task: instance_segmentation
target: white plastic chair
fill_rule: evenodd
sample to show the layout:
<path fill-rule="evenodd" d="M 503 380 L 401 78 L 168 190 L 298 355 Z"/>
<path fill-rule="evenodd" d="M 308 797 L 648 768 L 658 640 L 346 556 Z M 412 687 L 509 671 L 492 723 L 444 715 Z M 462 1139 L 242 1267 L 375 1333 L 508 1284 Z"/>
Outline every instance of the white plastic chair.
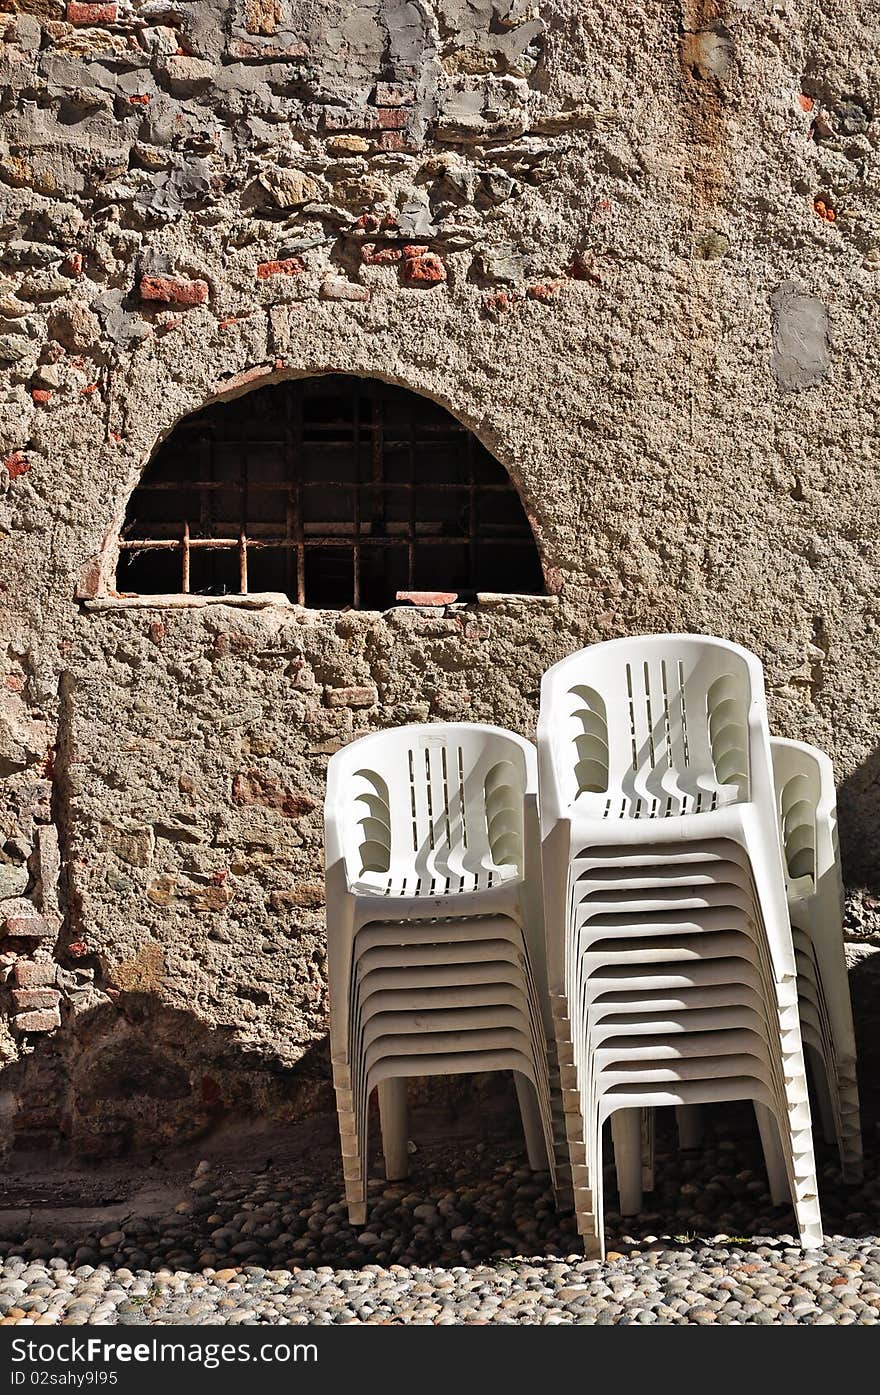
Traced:
<path fill-rule="evenodd" d="M 353 1224 L 365 1223 L 369 1096 L 377 1085 L 386 1176 L 403 1178 L 407 1170 L 406 1078 L 410 1076 L 510 1069 L 514 1074 L 531 1166 L 555 1168 L 546 1047 L 550 1013 L 547 1004 L 537 808 L 536 749 L 521 737 L 491 726 L 457 723 L 403 727 L 371 734 L 338 751 L 329 762 L 325 814 L 331 1054 L 338 1108 L 349 1214 Z"/>
<path fill-rule="evenodd" d="M 811 1002 L 817 1011 L 808 1054 L 814 1065 L 813 1077 L 819 1099 L 831 1116 L 826 1125 L 833 1123 L 845 1180 L 861 1181 L 863 1166 L 854 1030 L 843 936 L 844 895 L 837 835 L 836 794 L 831 760 L 824 752 L 807 744 L 774 737 L 771 743 L 777 805 L 784 851 L 788 901 L 798 957 L 799 997 L 803 1016 Z"/>
<path fill-rule="evenodd" d="M 593 962 L 596 976 L 580 989 L 590 995 L 583 1016 L 587 1038 L 586 1051 L 577 1062 L 582 1089 L 589 1094 L 588 1117 L 595 1108 L 596 1070 L 612 1051 L 619 1062 L 713 1055 L 719 1058 L 719 1074 L 728 1073 L 723 1058 L 741 1049 L 744 1030 L 750 1034 L 751 1049 L 770 1069 L 776 1090 L 774 1113 L 777 1128 L 786 1123 L 786 1098 L 772 1044 L 779 1025 L 767 1014 L 775 999 L 768 963 L 762 962 L 761 946 L 754 938 L 754 928 L 745 922 L 739 930 L 701 934 L 695 921 L 674 937 L 657 935 L 646 939 L 640 926 L 638 934 L 595 943 L 581 965 Z M 650 1012 L 637 1017 L 621 989 L 626 988 L 630 962 L 644 985 L 646 975 L 667 974 L 671 969 L 697 963 L 715 977 L 737 981 L 737 1003 L 749 996 L 755 1008 L 745 1021 L 742 1006 L 716 1007 L 704 1012 L 686 1011 L 661 1026 Z M 623 1121 L 616 1114 L 612 1120 L 622 1212 L 628 1214 L 640 1209 L 643 1155 L 632 1153 L 638 1121 Z M 787 1191 L 783 1158 L 775 1135 L 759 1104 L 758 1117 L 775 1201 L 783 1201 Z M 613 1008 L 602 1003 L 604 986 L 613 981 L 617 1002 Z M 752 969 L 760 990 L 756 995 L 744 981 Z M 686 1063 L 681 1067 L 686 1079 L 690 1068 Z M 595 1188 L 602 1187 L 599 1172 Z"/>
<path fill-rule="evenodd" d="M 549 669 L 542 683 L 538 737 L 549 988 L 561 1069 L 573 1087 L 563 1090 L 578 1222 L 588 1248 L 603 1249 L 601 1122 L 611 1116 L 621 1191 L 633 1196 L 640 1184 L 642 1126 L 638 1112 L 656 1099 L 684 1108 L 699 1099 L 755 1099 L 773 1193 L 789 1190 L 805 1246 L 822 1242 L 797 1000 L 797 968 L 786 899 L 761 666 L 755 657 L 734 644 L 699 636 L 671 635 L 612 641 L 581 651 Z M 763 1022 L 747 1053 L 726 1052 L 723 1029 L 710 1055 L 690 1056 L 677 1030 L 670 1060 L 628 1060 L 622 1043 L 618 1076 L 596 1068 L 593 1001 L 611 993 L 623 1008 L 648 992 L 694 987 L 703 991 L 737 983 L 757 995 Z"/>

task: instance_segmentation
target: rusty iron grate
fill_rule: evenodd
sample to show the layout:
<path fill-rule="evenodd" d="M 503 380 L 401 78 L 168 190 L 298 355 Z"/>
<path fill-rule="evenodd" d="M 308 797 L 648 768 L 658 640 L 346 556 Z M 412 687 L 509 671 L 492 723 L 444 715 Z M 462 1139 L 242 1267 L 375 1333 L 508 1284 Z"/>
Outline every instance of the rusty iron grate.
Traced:
<path fill-rule="evenodd" d="M 216 403 L 180 423 L 154 455 L 131 499 L 121 541 L 117 585 L 122 592 L 230 594 L 277 590 L 312 608 L 383 608 L 393 605 L 397 591 L 543 592 L 543 577 L 533 535 L 516 491 L 505 470 L 467 429 L 440 406 L 411 392 L 371 379 L 329 375 L 289 381 L 258 390 L 229 403 Z"/>

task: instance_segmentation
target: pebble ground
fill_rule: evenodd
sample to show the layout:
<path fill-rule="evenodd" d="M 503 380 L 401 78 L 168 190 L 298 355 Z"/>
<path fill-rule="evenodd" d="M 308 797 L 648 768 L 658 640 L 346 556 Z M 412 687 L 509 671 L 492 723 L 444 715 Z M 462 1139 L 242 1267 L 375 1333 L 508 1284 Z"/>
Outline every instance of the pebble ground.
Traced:
<path fill-rule="evenodd" d="M 609 1254 L 606 1263 L 584 1260 L 570 1215 L 556 1213 L 547 1177 L 530 1173 L 513 1144 L 485 1143 L 427 1161 L 414 1158 L 413 1175 L 406 1183 L 373 1182 L 368 1227 L 357 1232 L 348 1225 L 335 1162 L 292 1177 L 288 1166 L 268 1166 L 258 1174 L 214 1160 L 201 1162 L 171 1195 L 167 1215 L 125 1217 L 111 1230 L 96 1223 L 62 1239 L 36 1234 L 0 1242 L 0 1325 L 475 1324 L 727 1324 L 874 1325 L 880 1320 L 880 1231 L 880 1165 L 869 1155 L 864 1184 L 845 1189 L 832 1155 L 826 1152 L 820 1182 L 828 1243 L 810 1254 L 797 1247 L 790 1212 L 772 1209 L 757 1144 L 746 1130 L 740 1137 L 715 1139 L 698 1152 L 682 1153 L 659 1141 L 656 1189 L 647 1199 L 655 1210 L 625 1221 L 608 1210 Z M 609 1207 L 615 1198 L 613 1169 L 607 1179 Z"/>

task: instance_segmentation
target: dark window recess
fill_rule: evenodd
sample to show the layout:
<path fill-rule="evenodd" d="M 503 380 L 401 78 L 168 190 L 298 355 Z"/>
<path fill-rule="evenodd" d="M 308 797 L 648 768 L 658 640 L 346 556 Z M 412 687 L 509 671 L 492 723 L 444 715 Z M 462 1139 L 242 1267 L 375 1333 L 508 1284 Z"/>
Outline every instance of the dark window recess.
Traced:
<path fill-rule="evenodd" d="M 330 375 L 290 381 L 260 389 L 229 403 L 217 403 L 180 423 L 154 456 L 132 496 L 122 536 L 116 587 L 122 592 L 228 594 L 277 591 L 313 608 L 387 608 L 401 591 L 542 593 L 543 578 L 534 538 L 515 489 L 506 472 L 473 435 L 441 407 L 406 390 L 369 379 Z"/>

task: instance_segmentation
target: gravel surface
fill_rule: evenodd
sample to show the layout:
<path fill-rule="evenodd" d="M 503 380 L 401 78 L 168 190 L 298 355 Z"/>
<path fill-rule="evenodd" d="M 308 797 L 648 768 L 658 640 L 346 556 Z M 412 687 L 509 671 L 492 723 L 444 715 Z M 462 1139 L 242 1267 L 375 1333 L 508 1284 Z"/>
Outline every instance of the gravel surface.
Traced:
<path fill-rule="evenodd" d="M 875 1324 L 880 1318 L 880 1236 L 880 1167 L 869 1153 L 864 1185 L 843 1189 L 832 1154 L 822 1151 L 821 1185 L 827 1247 L 807 1254 L 795 1244 L 791 1213 L 771 1206 L 760 1154 L 750 1121 L 742 1122 L 739 1137 L 711 1139 L 698 1153 L 677 1152 L 670 1136 L 658 1139 L 657 1190 L 647 1199 L 655 1210 L 625 1221 L 608 1211 L 609 1257 L 605 1263 L 584 1260 L 570 1215 L 556 1212 L 547 1177 L 530 1173 L 513 1141 L 434 1149 L 413 1159 L 413 1176 L 405 1183 L 372 1182 L 368 1227 L 358 1233 L 348 1226 L 333 1149 L 320 1151 L 292 1177 L 290 1164 L 248 1169 L 242 1161 L 204 1160 L 168 1188 L 160 1212 L 132 1204 L 131 1212 L 102 1223 L 100 1208 L 85 1214 L 76 1226 L 51 1227 L 51 1213 L 32 1209 L 28 1237 L 0 1241 L 0 1324 L 79 1324 L 535 1323 L 542 1324 Z M 613 1169 L 607 1179 L 609 1207 L 615 1199 Z"/>

